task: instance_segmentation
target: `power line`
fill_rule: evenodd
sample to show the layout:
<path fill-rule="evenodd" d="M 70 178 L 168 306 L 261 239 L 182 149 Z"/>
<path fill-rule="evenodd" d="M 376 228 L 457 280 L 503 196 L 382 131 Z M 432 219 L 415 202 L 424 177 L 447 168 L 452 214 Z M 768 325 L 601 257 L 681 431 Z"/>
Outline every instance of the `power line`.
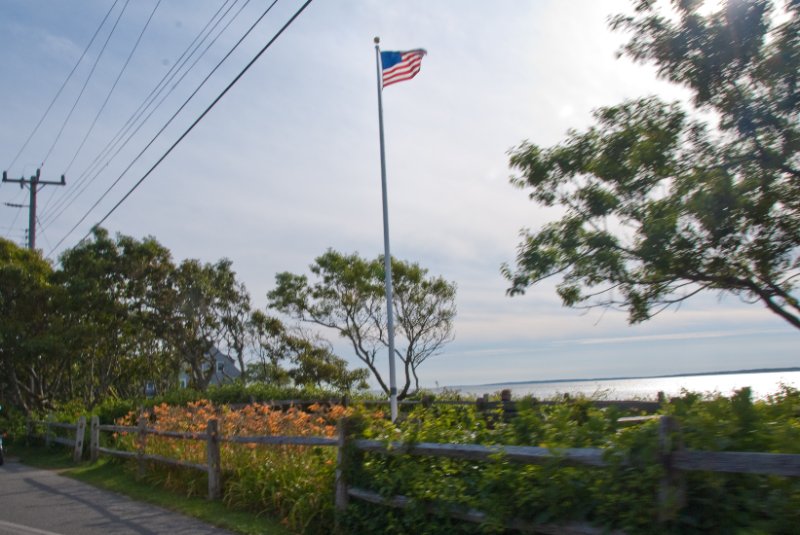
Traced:
<path fill-rule="evenodd" d="M 184 72 L 179 80 L 173 84 L 164 96 L 131 133 L 130 130 L 179 72 L 239 0 L 236 0 L 211 28 L 206 36 L 201 39 L 199 43 L 195 44 L 225 6 L 224 3 L 220 8 L 209 20 L 201 31 L 150 93 L 134 113 L 100 152 L 77 180 L 74 188 L 60 197 L 53 207 L 53 215 L 44 216 L 45 225 L 49 225 L 64 213 L 74 202 L 95 181 L 102 171 L 122 150 L 166 99 L 176 88 L 238 16 L 251 0 L 247 0 L 195 60 L 193 64 Z M 102 167 L 95 167 L 117 145 L 127 133 L 127 137 L 108 159 Z M 92 169 L 96 169 L 94 175 L 86 182 L 88 176 Z"/>
<path fill-rule="evenodd" d="M 27 205 L 18 205 L 17 201 L 18 201 L 25 191 L 20 187 L 17 193 L 17 195 L 13 196 L 11 202 L 4 204 L 18 208 L 10 226 L 7 228 L 6 237 L 10 239 L 10 233 L 14 231 L 14 226 L 23 208 L 27 207 Z"/>
<path fill-rule="evenodd" d="M 8 228 L 9 230 L 5 237 L 9 238 L 10 236 L 10 232 L 14 231 L 15 225 L 15 224 L 19 216 L 22 211 L 22 208 L 18 208 L 13 220 L 11 224 Z"/>
<path fill-rule="evenodd" d="M 50 246 L 50 243 L 43 231 L 40 234 L 46 243 L 49 249 Z M 41 228 L 41 222 L 38 217 L 35 218 L 39 225 Z"/>
<path fill-rule="evenodd" d="M 98 167 L 100 161 L 104 158 L 113 150 L 136 123 L 183 67 L 191 56 L 197 51 L 207 36 L 202 39 L 193 50 L 192 48 L 224 7 L 224 3 L 211 18 L 173 65 L 151 91 L 141 104 L 77 179 L 74 188 L 67 192 L 55 203 L 53 210 L 59 212 L 54 215 L 49 215 L 44 217 L 45 224 L 49 224 L 60 216 L 97 178 L 102 171 L 122 150 L 162 103 L 164 98 L 152 109 L 145 119 L 141 121 L 134 131 L 128 135 L 126 139 L 108 159 L 102 167 Z M 227 12 L 216 22 L 210 31 L 214 30 L 229 11 L 230 7 Z M 172 85 L 167 95 L 171 94 L 183 78 Z M 94 174 L 84 186 L 84 184 L 92 170 L 96 170 Z M 184 75 L 185 76 L 195 65 L 191 66 Z M 239 15 L 241 8 L 234 17 Z M 184 59 L 191 49 L 191 53 Z M 209 49 L 207 48 L 200 57 Z M 219 35 L 212 42 L 216 41 Z M 236 1 L 231 6 L 235 5 Z"/>
<path fill-rule="evenodd" d="M 131 168 L 143 155 L 147 150 L 166 129 L 178 115 L 182 111 L 222 64 L 236 49 L 270 11 L 276 4 L 278 0 L 274 0 L 262 14 L 250 27 L 247 31 L 207 75 L 199 85 L 184 102 L 140 152 L 136 156 L 111 185 L 105 191 L 97 201 L 93 204 L 76 225 L 70 230 L 70 234 L 108 194 L 119 182 Z M 167 95 L 165 95 L 144 121 L 146 121 L 152 114 L 163 102 Z M 99 175 L 100 169 L 92 179 L 92 182 Z M 194 65 L 183 74 L 182 80 L 185 76 Z M 144 123 L 142 123 L 131 136 L 135 134 Z M 115 156 L 121 151 L 122 147 L 120 147 L 114 156 Z M 88 183 L 81 192 L 82 193 L 88 187 Z M 65 207 L 59 214 L 63 212 L 67 208 Z M 130 140 L 129 136 L 125 143 Z M 209 47 L 214 43 L 212 42 Z"/>
<path fill-rule="evenodd" d="M 188 60 L 199 48 L 211 32 L 215 29 L 230 10 L 239 0 L 235 0 L 220 19 L 216 21 L 207 35 L 201 39 L 199 43 L 195 44 L 214 21 L 230 0 L 225 1 L 182 53 L 131 116 L 95 158 L 82 174 L 81 178 L 89 174 L 97 162 L 103 158 L 130 129 L 134 123 L 138 120 L 175 77 Z M 168 94 L 172 92 L 180 81 L 173 85 Z M 109 159 L 107 165 L 118 152 Z"/>
<path fill-rule="evenodd" d="M 108 44 L 116 29 L 120 20 L 126 9 L 130 1 L 131 0 L 127 0 L 116 20 L 93 65 L 70 111 L 64 121 L 56 137 L 41 164 L 42 167 L 51 154 L 59 140 L 65 128 L 77 106 L 102 56 L 106 49 Z"/>
<path fill-rule="evenodd" d="M 137 39 L 131 51 L 106 96 L 105 100 L 96 114 L 91 124 L 72 158 L 64 171 L 64 175 L 68 173 L 94 128 L 100 116 L 104 110 L 119 81 L 138 47 L 139 44 L 154 15 L 162 0 L 158 0 Z M 47 211 L 51 202 L 55 195 L 55 189 L 45 202 L 43 210 Z M 70 191 L 74 191 L 79 185 L 79 179 L 73 188 L 67 191 L 61 198 L 66 197 Z"/>
<path fill-rule="evenodd" d="M 141 184 L 208 113 L 239 80 L 277 39 L 295 20 L 307 7 L 314 0 L 307 0 L 273 37 L 254 57 L 202 113 L 169 148 L 156 162 L 112 208 L 102 219 L 92 227 L 95 228 L 103 223 Z M 82 223 L 116 183 L 123 177 L 121 175 L 112 185 L 56 245 L 50 252 L 47 257 Z M 261 18 L 274 6 L 277 0 L 275 0 L 264 13 Z M 228 57 L 239 44 L 240 40 L 222 61 Z M 91 231 L 79 241 L 83 241 L 91 235 Z M 188 103 L 188 99 L 181 108 L 182 109 Z M 154 138 L 143 151 L 156 139 Z M 131 168 L 127 167 L 123 174 Z M 197 91 L 189 97 L 191 99 Z M 157 136 L 163 131 L 163 127 Z"/>
<path fill-rule="evenodd" d="M 115 0 L 111 7 L 96 30 L 89 43 L 53 98 L 46 110 L 8 167 L 9 171 L 16 162 L 35 134 L 51 110 L 53 106 L 82 61 L 111 13 L 119 0 Z"/>
<path fill-rule="evenodd" d="M 100 116 L 104 110 L 119 81 L 124 73 L 140 43 L 143 36 L 162 0 L 158 0 L 140 33 L 132 49 L 110 89 L 103 103 L 94 118 L 82 141 L 65 170 L 63 174 L 67 174 L 80 152 L 94 128 Z"/>
<path fill-rule="evenodd" d="M 104 217 L 92 227 L 95 228 L 102 224 L 139 186 L 193 129 L 216 105 L 224 96 L 270 47 L 307 7 L 314 0 L 307 0 L 272 38 L 253 58 L 204 111 L 169 148 L 156 162 L 112 208 Z M 91 235 L 91 231 L 84 236 L 81 241 L 85 240 Z"/>

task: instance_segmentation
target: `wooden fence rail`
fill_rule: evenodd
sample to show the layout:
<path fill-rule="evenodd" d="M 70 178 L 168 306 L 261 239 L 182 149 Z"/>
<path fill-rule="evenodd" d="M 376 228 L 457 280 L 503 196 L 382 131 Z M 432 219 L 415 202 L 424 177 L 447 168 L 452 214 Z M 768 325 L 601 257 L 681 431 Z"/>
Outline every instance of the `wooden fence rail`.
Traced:
<path fill-rule="evenodd" d="M 317 446 L 337 446 L 337 439 L 324 437 L 302 436 L 235 436 L 233 437 L 221 437 L 220 441 L 233 443 L 275 445 Z"/>
<path fill-rule="evenodd" d="M 206 472 L 208 476 L 208 500 L 220 499 L 221 493 L 221 481 L 220 442 L 247 444 L 314 446 L 337 446 L 337 440 L 332 438 L 300 436 L 296 437 L 278 436 L 239 436 L 225 437 L 219 436 L 217 420 L 209 420 L 206 433 L 194 433 L 162 431 L 146 427 L 146 420 L 140 417 L 138 426 L 100 425 L 98 418 L 93 416 L 91 426 L 91 458 L 94 462 L 102 454 L 118 457 L 137 460 L 139 474 L 143 476 L 146 462 L 156 462 Z M 163 456 L 145 453 L 147 435 L 152 435 L 170 438 L 190 440 L 203 440 L 207 441 L 206 464 L 196 463 L 168 458 Z M 100 447 L 100 431 L 135 434 L 137 447 L 135 452 Z"/>
<path fill-rule="evenodd" d="M 529 446 L 492 445 L 424 443 L 407 444 L 396 442 L 385 443 L 381 441 L 359 439 L 349 441 L 349 445 L 361 451 L 391 455 L 412 455 L 480 461 L 491 461 L 499 455 L 505 460 L 526 464 L 540 464 L 556 460 L 561 463 L 573 465 L 583 465 L 599 467 L 607 466 L 603 450 L 595 448 L 567 448 L 558 450 Z M 540 533 L 554 535 L 598 535 L 609 533 L 616 535 L 627 535 L 622 531 L 610 531 L 583 523 L 545 524 L 532 522 L 519 519 L 507 519 L 504 524 L 505 528 L 527 533 Z M 337 480 L 336 508 L 340 510 L 346 509 L 350 497 L 373 503 L 391 507 L 404 509 L 410 507 L 415 501 L 411 498 L 399 494 L 388 498 L 369 490 L 348 486 L 342 474 L 341 481 Z M 452 518 L 474 523 L 483 523 L 489 518 L 488 514 L 478 510 L 449 506 L 442 508 L 434 503 L 426 506 L 430 512 L 440 513 L 444 511 Z M 340 492 L 340 487 L 346 490 Z"/>
<path fill-rule="evenodd" d="M 552 449 L 530 446 L 492 445 L 388 442 L 353 438 L 348 420 L 342 420 L 337 424 L 337 438 L 300 436 L 219 436 L 217 419 L 208 420 L 205 434 L 161 431 L 146 427 L 146 419 L 141 416 L 137 426 L 100 425 L 96 416 L 91 421 L 91 459 L 95 460 L 102 454 L 137 460 L 142 475 L 147 462 L 156 462 L 202 471 L 208 474 L 208 499 L 215 500 L 221 496 L 220 443 L 336 447 L 335 504 L 337 511 L 346 509 L 351 498 L 397 508 L 408 508 L 414 499 L 403 496 L 385 497 L 369 490 L 350 486 L 346 479 L 348 456 L 345 452 L 350 448 L 365 452 L 389 455 L 413 455 L 490 462 L 498 458 L 524 464 L 539 464 L 551 462 L 596 467 L 608 466 L 603 450 L 596 448 L 576 448 Z M 685 482 L 682 474 L 687 471 L 703 471 L 800 477 L 800 454 L 786 454 L 739 452 L 718 452 L 687 450 L 682 447 L 679 425 L 670 416 L 621 417 L 619 425 L 634 425 L 658 418 L 659 422 L 659 458 L 665 471 L 658 489 L 659 521 L 673 519 L 685 502 Z M 159 436 L 181 440 L 206 440 L 206 460 L 205 464 L 183 461 L 145 453 L 148 435 Z M 506 523 L 507 528 L 525 532 L 533 532 L 557 535 L 598 535 L 602 533 L 625 534 L 619 530 L 610 532 L 583 523 L 557 524 L 538 524 L 511 518 Z M 136 451 L 124 451 L 101 447 L 99 435 L 102 431 L 135 435 Z M 431 504 L 431 511 L 445 512 L 454 518 L 477 523 L 485 522 L 488 517 L 485 512 L 455 507 L 441 507 Z M 45 425 L 48 433 L 50 428 L 76 429 L 76 440 L 62 439 L 76 447 L 83 434 L 80 428 L 82 418 L 77 424 L 61 424 L 53 422 L 36 422 L 37 425 Z"/>
<path fill-rule="evenodd" d="M 789 477 L 800 477 L 800 455 L 756 452 L 721 452 L 684 450 L 673 453 L 673 465 L 676 470 L 689 471 L 704 471 L 766 475 L 773 475 Z"/>
<path fill-rule="evenodd" d="M 52 442 L 68 446 L 73 449 L 73 462 L 77 463 L 81 460 L 83 453 L 83 448 L 86 425 L 86 420 L 85 416 L 81 416 L 74 424 L 63 422 L 57 422 L 50 420 L 28 420 L 26 426 L 29 437 L 43 437 L 47 446 Z M 74 431 L 74 438 L 56 435 L 51 429 L 61 429 Z M 39 427 L 44 427 L 44 434 L 36 432 Z"/>
<path fill-rule="evenodd" d="M 353 441 L 353 446 L 362 451 L 384 453 L 390 455 L 409 455 L 443 457 L 457 459 L 481 461 L 490 461 L 492 457 L 501 454 L 504 459 L 529 464 L 541 464 L 556 459 L 565 464 L 578 465 L 586 465 L 602 467 L 608 465 L 603 458 L 603 450 L 594 448 L 567 448 L 556 450 L 541 447 L 525 446 L 510 446 L 498 445 L 488 446 L 468 444 L 417 443 L 408 445 L 400 442 L 392 442 L 388 444 L 382 441 L 358 439 Z"/>
<path fill-rule="evenodd" d="M 215 500 L 221 498 L 221 466 L 220 462 L 218 424 L 214 419 L 207 421 L 206 433 L 192 433 L 165 431 L 158 430 L 146 427 L 146 420 L 143 416 L 139 416 L 139 424 L 135 426 L 101 425 L 97 416 L 93 416 L 91 423 L 90 459 L 95 462 L 101 453 L 110 456 L 129 459 L 136 459 L 138 467 L 137 473 L 140 478 L 144 475 L 146 462 L 154 462 L 201 471 L 206 473 L 208 477 L 208 500 Z M 159 455 L 145 453 L 147 440 L 147 435 L 152 435 L 185 440 L 202 440 L 207 442 L 206 460 L 204 464 L 170 458 Z M 100 431 L 119 433 L 128 433 L 135 436 L 136 452 L 100 447 Z"/>

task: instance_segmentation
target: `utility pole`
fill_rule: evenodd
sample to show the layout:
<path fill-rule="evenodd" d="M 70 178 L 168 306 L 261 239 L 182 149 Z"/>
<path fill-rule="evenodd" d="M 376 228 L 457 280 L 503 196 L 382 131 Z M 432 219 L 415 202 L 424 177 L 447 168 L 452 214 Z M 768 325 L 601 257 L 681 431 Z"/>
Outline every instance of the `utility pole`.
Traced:
<path fill-rule="evenodd" d="M 30 191 L 29 212 L 28 247 L 31 251 L 35 250 L 36 226 L 36 199 L 38 191 L 41 186 L 50 185 L 56 185 L 65 186 L 65 176 L 62 174 L 60 182 L 50 181 L 44 181 L 40 180 L 40 169 L 36 169 L 36 174 L 27 179 L 23 178 L 17 179 L 8 179 L 6 171 L 3 171 L 2 182 L 15 183 L 19 183 L 21 188 L 28 185 Z"/>

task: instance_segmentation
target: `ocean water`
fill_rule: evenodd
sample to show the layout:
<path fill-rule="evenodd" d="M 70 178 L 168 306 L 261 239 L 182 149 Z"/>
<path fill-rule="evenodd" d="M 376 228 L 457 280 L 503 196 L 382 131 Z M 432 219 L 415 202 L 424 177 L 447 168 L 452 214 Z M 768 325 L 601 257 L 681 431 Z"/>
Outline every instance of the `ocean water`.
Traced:
<path fill-rule="evenodd" d="M 664 392 L 667 397 L 679 396 L 683 390 L 705 394 L 713 394 L 717 393 L 728 396 L 738 389 L 749 386 L 752 390 L 754 398 L 761 399 L 777 392 L 785 385 L 795 388 L 800 388 L 800 371 L 784 372 L 739 373 L 731 374 L 695 375 L 669 377 L 596 380 L 587 380 L 515 383 L 479 385 L 462 385 L 447 387 L 448 390 L 457 390 L 468 396 L 478 396 L 495 393 L 505 389 L 511 389 L 513 397 L 532 395 L 540 399 L 547 399 L 561 394 L 580 395 L 609 400 L 656 400 L 659 391 Z"/>

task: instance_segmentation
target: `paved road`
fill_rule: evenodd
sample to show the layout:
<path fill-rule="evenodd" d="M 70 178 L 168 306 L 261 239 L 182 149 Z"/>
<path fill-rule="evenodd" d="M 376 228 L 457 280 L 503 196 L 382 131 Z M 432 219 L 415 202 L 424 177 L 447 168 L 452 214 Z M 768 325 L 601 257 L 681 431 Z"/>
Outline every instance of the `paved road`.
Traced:
<path fill-rule="evenodd" d="M 31 468 L 9 459 L 0 469 L 0 535 L 232 535 L 227 531 L 212 527 L 197 520 L 147 504 L 143 504 L 117 494 L 102 490 L 50 471 Z"/>

